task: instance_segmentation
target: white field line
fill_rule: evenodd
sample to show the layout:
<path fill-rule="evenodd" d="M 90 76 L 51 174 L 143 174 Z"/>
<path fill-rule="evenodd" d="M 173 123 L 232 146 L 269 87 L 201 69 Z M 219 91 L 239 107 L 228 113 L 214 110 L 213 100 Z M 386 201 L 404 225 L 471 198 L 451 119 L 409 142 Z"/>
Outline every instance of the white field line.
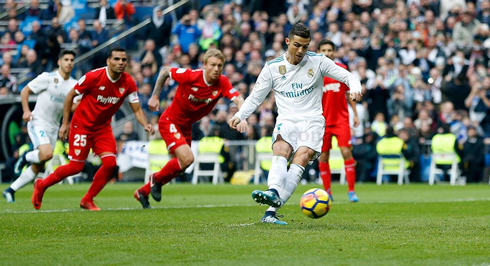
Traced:
<path fill-rule="evenodd" d="M 490 201 L 490 198 L 467 198 L 465 199 L 432 200 L 414 201 L 361 201 L 357 203 L 343 202 L 334 202 L 333 205 L 356 204 L 391 204 L 404 203 L 402 204 L 410 203 L 414 204 L 433 203 L 441 203 L 464 202 Z M 160 206 L 150 208 L 153 209 L 181 209 L 204 208 L 218 208 L 241 207 L 250 207 L 257 206 L 257 204 L 206 204 L 208 205 L 185 206 Z M 40 210 L 11 210 L 7 209 L 0 211 L 0 215 L 3 214 L 17 214 L 40 213 L 54 213 L 73 212 L 86 211 L 76 208 L 71 209 L 62 209 Z M 127 207 L 123 208 L 103 208 L 102 211 L 124 211 L 141 210 L 141 207 Z M 236 226 L 242 226 L 241 224 Z"/>

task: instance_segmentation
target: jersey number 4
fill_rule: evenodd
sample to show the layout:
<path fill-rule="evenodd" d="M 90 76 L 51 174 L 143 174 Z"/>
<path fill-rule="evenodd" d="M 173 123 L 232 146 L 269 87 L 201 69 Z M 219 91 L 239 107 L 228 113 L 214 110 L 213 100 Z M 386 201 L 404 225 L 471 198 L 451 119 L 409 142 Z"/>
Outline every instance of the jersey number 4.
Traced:
<path fill-rule="evenodd" d="M 86 146 L 86 137 L 87 137 L 86 135 L 82 135 L 76 134 L 74 137 L 74 141 L 73 145 L 75 146 L 79 146 L 84 147 Z"/>
<path fill-rule="evenodd" d="M 170 124 L 170 133 L 177 133 L 178 132 L 174 124 Z"/>

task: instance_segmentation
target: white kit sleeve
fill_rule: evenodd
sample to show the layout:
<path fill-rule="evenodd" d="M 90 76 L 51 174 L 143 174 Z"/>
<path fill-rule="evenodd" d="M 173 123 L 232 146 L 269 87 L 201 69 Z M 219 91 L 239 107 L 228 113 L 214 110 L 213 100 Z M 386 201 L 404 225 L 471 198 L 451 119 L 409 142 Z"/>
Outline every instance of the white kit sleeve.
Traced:
<path fill-rule="evenodd" d="M 244 102 L 244 103 L 240 109 L 235 115 L 237 117 L 242 121 L 248 118 L 264 100 L 271 90 L 273 85 L 273 81 L 271 73 L 267 64 L 266 64 L 262 70 L 259 76 L 251 93 Z"/>
<path fill-rule="evenodd" d="M 38 94 L 43 91 L 48 89 L 49 81 L 49 74 L 48 72 L 44 72 L 33 80 L 27 84 L 27 85 L 33 93 Z"/>
<path fill-rule="evenodd" d="M 361 84 L 358 78 L 354 75 L 345 69 L 337 65 L 331 60 L 323 55 L 320 64 L 320 70 L 323 76 L 326 76 L 335 79 L 344 83 L 348 86 L 351 92 L 361 92 L 362 88 Z"/>

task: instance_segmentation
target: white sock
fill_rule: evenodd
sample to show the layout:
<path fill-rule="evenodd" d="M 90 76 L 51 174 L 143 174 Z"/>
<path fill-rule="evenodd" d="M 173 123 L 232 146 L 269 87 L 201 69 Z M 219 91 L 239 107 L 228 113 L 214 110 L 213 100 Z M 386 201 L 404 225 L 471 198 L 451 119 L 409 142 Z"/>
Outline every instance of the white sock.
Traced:
<path fill-rule="evenodd" d="M 283 180 L 285 177 L 287 173 L 287 160 L 285 157 L 279 156 L 273 156 L 272 159 L 271 166 L 268 177 L 268 185 L 269 189 L 275 189 L 280 193 L 281 188 L 283 184 Z"/>
<path fill-rule="evenodd" d="M 276 211 L 280 208 L 270 206 L 266 211 L 278 212 Z"/>
<path fill-rule="evenodd" d="M 39 150 L 37 149 L 32 151 L 31 151 L 26 154 L 26 160 L 31 163 L 40 163 L 39 154 Z"/>
<path fill-rule="evenodd" d="M 283 201 L 283 205 L 284 205 L 294 192 L 297 186 L 300 181 L 305 168 L 297 164 L 291 164 L 290 167 L 289 171 L 287 172 L 282 191 L 280 193 L 281 200 Z"/>
<path fill-rule="evenodd" d="M 19 190 L 21 188 L 27 184 L 34 179 L 36 175 L 33 171 L 31 166 L 30 166 L 24 171 L 23 171 L 21 175 L 11 184 L 10 188 L 11 188 L 15 191 Z"/>

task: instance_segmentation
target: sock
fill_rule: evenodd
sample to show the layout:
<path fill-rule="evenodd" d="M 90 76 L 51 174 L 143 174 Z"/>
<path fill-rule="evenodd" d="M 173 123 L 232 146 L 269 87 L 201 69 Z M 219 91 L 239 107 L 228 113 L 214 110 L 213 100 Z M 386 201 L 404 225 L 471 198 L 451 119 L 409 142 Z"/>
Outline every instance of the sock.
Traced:
<path fill-rule="evenodd" d="M 15 194 L 16 191 L 14 190 L 10 187 L 8 188 L 4 191 L 11 193 L 11 194 Z"/>
<path fill-rule="evenodd" d="M 18 190 L 27 184 L 31 181 L 36 177 L 36 173 L 34 173 L 31 166 L 30 166 L 24 171 L 23 171 L 21 175 L 11 184 L 10 189 L 11 187 L 13 191 L 17 191 Z"/>
<path fill-rule="evenodd" d="M 321 177 L 325 191 L 331 194 L 331 173 L 330 169 L 329 164 L 328 162 L 319 162 L 320 177 Z"/>
<path fill-rule="evenodd" d="M 98 194 L 106 185 L 108 180 L 112 177 L 114 169 L 117 165 L 116 161 L 116 157 L 113 155 L 108 155 L 101 158 L 102 162 L 102 167 L 95 173 L 93 181 L 88 191 L 82 199 L 82 201 L 87 202 L 92 202 L 94 197 L 98 195 Z"/>
<path fill-rule="evenodd" d="M 354 187 L 356 180 L 356 175 L 355 168 L 356 162 L 353 157 L 352 159 L 347 160 L 344 162 L 346 175 L 346 179 L 348 186 L 348 192 L 354 191 Z"/>
<path fill-rule="evenodd" d="M 67 177 L 73 175 L 80 173 L 83 170 L 84 166 L 84 162 L 72 161 L 71 160 L 68 164 L 58 167 L 54 172 L 44 179 L 42 181 L 40 184 L 42 187 L 47 188 L 61 181 Z"/>
<path fill-rule="evenodd" d="M 154 176 L 155 182 L 159 182 L 163 185 L 167 184 L 169 182 L 174 178 L 180 174 L 183 170 L 180 165 L 177 158 L 172 158 L 174 159 L 169 160 L 167 164 L 158 172 L 154 173 Z"/>
<path fill-rule="evenodd" d="M 151 186 L 150 182 L 146 183 L 145 185 L 138 189 L 139 193 L 146 197 L 147 196 L 150 194 L 151 190 Z"/>
<path fill-rule="evenodd" d="M 294 192 L 297 186 L 301 179 L 303 173 L 305 169 L 304 167 L 297 164 L 291 164 L 290 167 L 289 171 L 288 171 L 285 179 L 284 180 L 284 184 L 281 196 L 281 200 L 283 201 L 283 205 L 284 205 Z"/>
<path fill-rule="evenodd" d="M 31 151 L 26 154 L 25 157 L 28 162 L 33 163 L 40 163 L 39 154 L 39 150 L 37 149 L 32 151 Z"/>
<path fill-rule="evenodd" d="M 282 189 L 282 187 L 283 181 L 287 173 L 287 160 L 285 157 L 279 156 L 273 156 L 272 158 L 271 167 L 268 176 L 268 185 L 269 189 L 275 189 L 279 196 Z"/>
<path fill-rule="evenodd" d="M 270 206 L 266 211 L 266 215 L 269 211 L 270 212 L 276 213 L 279 208 Z"/>

